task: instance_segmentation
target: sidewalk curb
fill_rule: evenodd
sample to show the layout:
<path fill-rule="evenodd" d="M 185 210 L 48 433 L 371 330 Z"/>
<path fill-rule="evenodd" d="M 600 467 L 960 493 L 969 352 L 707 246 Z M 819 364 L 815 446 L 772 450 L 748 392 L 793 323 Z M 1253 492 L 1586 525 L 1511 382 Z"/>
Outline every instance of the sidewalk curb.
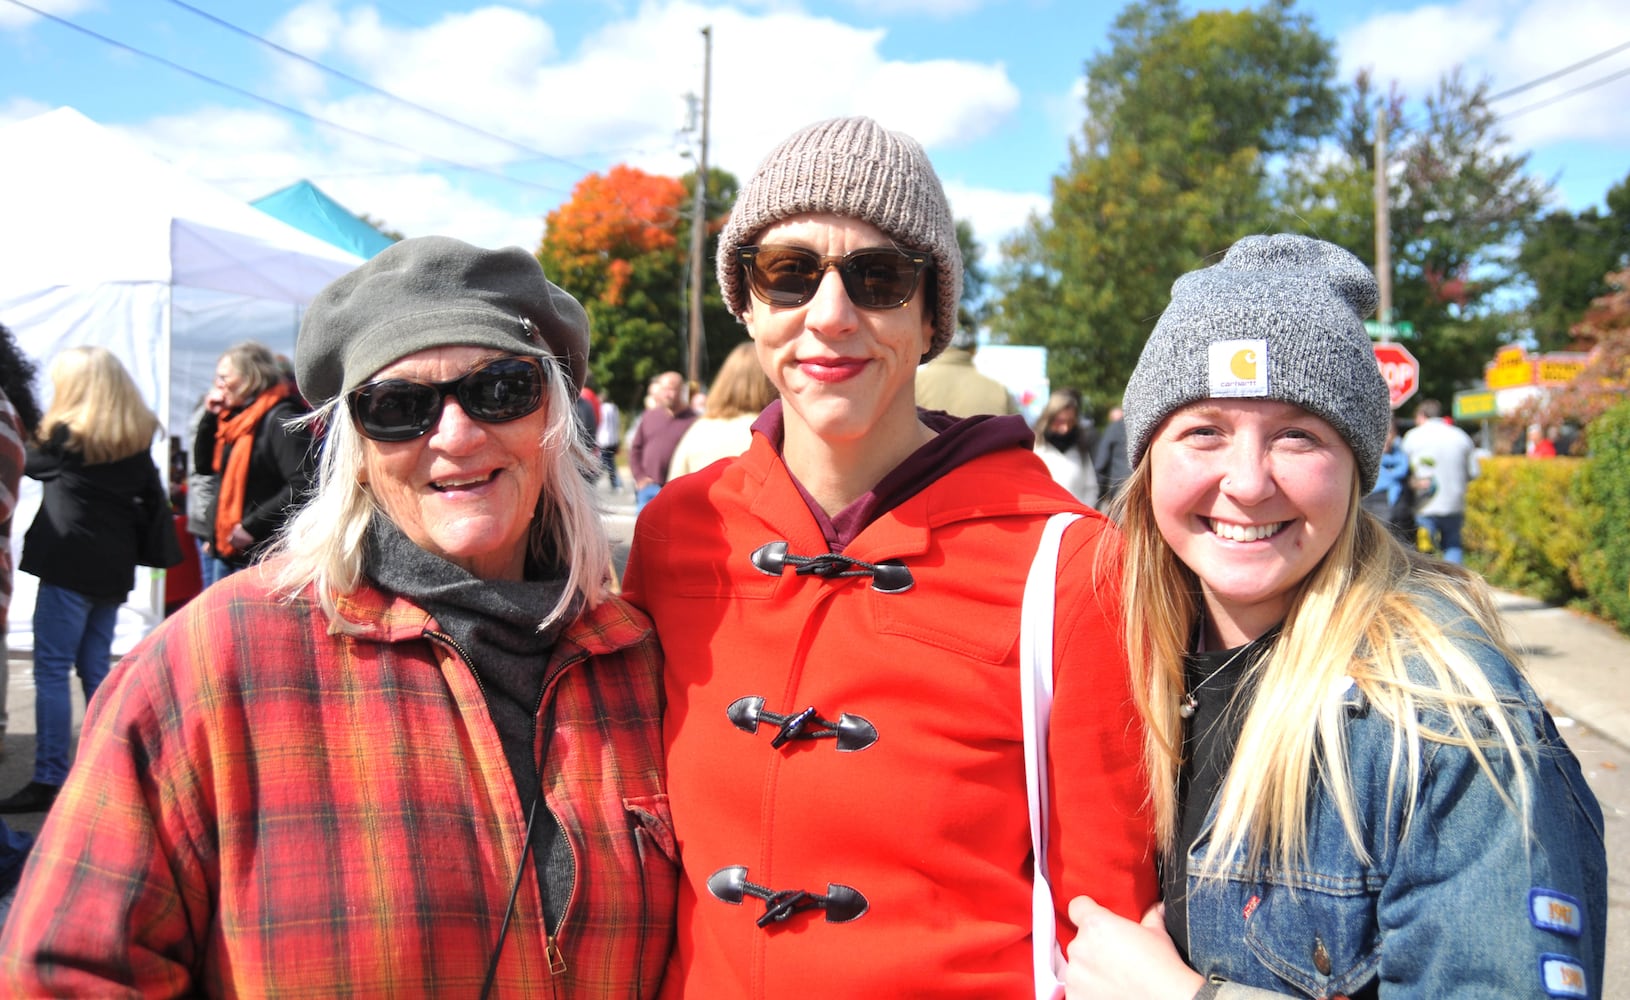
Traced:
<path fill-rule="evenodd" d="M 1557 716 L 1567 716 L 1625 750 L 1630 751 L 1630 679 L 1623 675 L 1630 666 L 1630 638 L 1584 614 L 1521 594 L 1495 590 L 1495 602 L 1518 645 L 1529 681 Z"/>

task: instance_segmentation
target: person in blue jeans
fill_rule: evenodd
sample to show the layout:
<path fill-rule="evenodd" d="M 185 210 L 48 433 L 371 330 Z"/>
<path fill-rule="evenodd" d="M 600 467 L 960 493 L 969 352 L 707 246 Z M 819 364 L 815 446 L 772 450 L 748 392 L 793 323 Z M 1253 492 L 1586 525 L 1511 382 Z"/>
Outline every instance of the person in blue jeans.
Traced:
<path fill-rule="evenodd" d="M 154 515 L 166 509 L 162 482 L 149 450 L 161 426 L 125 369 L 111 352 L 101 347 L 73 347 L 60 352 L 48 367 L 54 395 L 26 457 L 25 474 L 43 483 L 42 504 L 24 538 L 20 569 L 39 578 L 33 617 L 37 739 L 33 777 L 25 787 L 0 801 L 0 813 L 40 812 L 50 807 L 68 773 L 72 720 L 70 675 L 77 670 L 87 703 L 108 673 L 115 625 L 120 606 L 134 585 L 139 544 Z"/>
<path fill-rule="evenodd" d="M 1070 999 L 1249 1000 L 1286 996 L 1455 1000 L 1602 996 L 1608 896 L 1602 812 L 1575 758 L 1530 684 L 1481 578 L 1401 544 L 1359 501 L 1377 482 L 1390 419 L 1389 395 L 1362 321 L 1379 298 L 1371 271 L 1351 253 L 1323 241 L 1287 234 L 1243 238 L 1217 264 L 1180 277 L 1126 388 L 1124 418 L 1133 470 L 1117 510 L 1123 528 L 1125 633 L 1136 701 L 1146 724 L 1145 759 L 1162 858 L 1163 903 L 1135 923 L 1081 896 L 1068 909 L 1081 931 L 1070 944 L 1066 986 Z"/>
<path fill-rule="evenodd" d="M 1474 441 L 1465 432 L 1445 420 L 1441 402 L 1429 398 L 1420 404 L 1415 413 L 1415 426 L 1403 436 L 1403 447 L 1410 458 L 1421 502 L 1416 513 L 1417 522 L 1428 532 L 1434 547 L 1448 563 L 1461 564 L 1464 559 L 1462 532 L 1468 484 L 1480 474 L 1480 464 Z"/>
<path fill-rule="evenodd" d="M 4 821 L 0 819 L 0 928 L 3 928 L 10 911 L 22 870 L 35 841 L 35 835 L 29 832 L 13 830 Z"/>
<path fill-rule="evenodd" d="M 629 462 L 636 492 L 636 512 L 643 510 L 668 480 L 671 460 L 681 438 L 698 418 L 690 406 L 683 377 L 677 372 L 663 372 L 651 380 L 648 389 L 652 404 L 644 410 L 632 435 L 629 448 Z"/>

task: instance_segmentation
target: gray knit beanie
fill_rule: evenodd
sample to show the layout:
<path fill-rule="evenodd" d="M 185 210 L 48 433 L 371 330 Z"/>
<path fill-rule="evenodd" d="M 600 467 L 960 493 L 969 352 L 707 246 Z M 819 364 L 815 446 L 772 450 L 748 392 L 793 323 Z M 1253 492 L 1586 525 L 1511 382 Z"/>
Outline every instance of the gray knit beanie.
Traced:
<path fill-rule="evenodd" d="M 323 289 L 306 311 L 297 338 L 294 364 L 301 394 L 316 407 L 361 385 L 385 366 L 421 350 L 452 345 L 489 347 L 516 355 L 555 358 L 576 390 L 586 375 L 590 325 L 583 307 L 568 293 L 547 280 L 537 259 L 519 246 L 488 251 L 442 235 L 401 240 Z"/>
<path fill-rule="evenodd" d="M 943 188 L 921 144 L 905 134 L 887 130 L 867 117 L 824 120 L 795 132 L 767 155 L 741 190 L 720 238 L 716 263 L 718 279 L 726 306 L 739 318 L 748 312 L 748 288 L 736 253 L 770 225 L 801 214 L 829 213 L 867 221 L 904 247 L 932 254 L 937 300 L 931 312 L 935 335 L 924 362 L 942 351 L 956 330 L 962 287 L 962 261 L 954 223 Z"/>
<path fill-rule="evenodd" d="M 1197 400 L 1229 397 L 1262 398 L 1293 403 L 1329 422 L 1353 449 L 1365 493 L 1374 487 L 1391 417 L 1389 390 L 1380 372 L 1363 320 L 1376 306 L 1379 291 L 1372 273 L 1356 256 L 1330 243 L 1296 235 L 1249 236 L 1235 244 L 1218 264 L 1180 276 L 1173 286 L 1171 302 L 1159 318 L 1126 388 L 1123 417 L 1131 463 L 1140 462 L 1157 427 L 1175 410 Z"/>

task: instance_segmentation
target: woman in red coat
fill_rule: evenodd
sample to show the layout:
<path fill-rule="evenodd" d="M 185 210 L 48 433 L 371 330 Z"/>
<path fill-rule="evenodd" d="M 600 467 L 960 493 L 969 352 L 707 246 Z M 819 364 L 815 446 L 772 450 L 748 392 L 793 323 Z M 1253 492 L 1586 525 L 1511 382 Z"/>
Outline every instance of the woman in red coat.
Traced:
<path fill-rule="evenodd" d="M 1031 844 L 1017 651 L 1021 599 L 1045 521 L 1059 511 L 1083 514 L 1063 536 L 1056 589 L 1048 858 L 1058 933 L 1069 934 L 1062 907 L 1085 887 L 1119 913 L 1139 917 L 1157 896 L 1135 718 L 1120 643 L 1114 529 L 1053 483 L 1020 416 L 956 419 L 915 407 L 916 367 L 943 350 L 956 325 L 962 266 L 949 204 L 920 144 L 861 117 L 807 126 L 774 150 L 744 187 L 721 238 L 717 268 L 726 301 L 747 326 L 762 366 L 782 397 L 758 419 L 747 454 L 671 482 L 639 517 L 624 593 L 653 616 L 667 658 L 665 735 L 673 817 L 684 864 L 676 953 L 663 987 L 666 996 L 784 996 L 815 989 L 844 996 L 974 998 L 1034 996 Z"/>

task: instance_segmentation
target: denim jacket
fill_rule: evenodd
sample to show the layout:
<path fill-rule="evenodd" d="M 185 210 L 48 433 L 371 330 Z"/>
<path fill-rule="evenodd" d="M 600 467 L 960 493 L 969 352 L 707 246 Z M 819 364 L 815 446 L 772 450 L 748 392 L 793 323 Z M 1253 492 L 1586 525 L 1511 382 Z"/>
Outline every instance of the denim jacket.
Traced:
<path fill-rule="evenodd" d="M 1309 815 L 1307 864 L 1291 870 L 1236 854 L 1221 880 L 1189 876 L 1188 927 L 1191 964 L 1215 985 L 1218 1000 L 1283 996 L 1331 998 L 1377 989 L 1381 998 L 1600 997 L 1605 944 L 1606 874 L 1602 813 L 1573 756 L 1536 694 L 1510 663 L 1482 643 L 1460 638 L 1471 649 L 1500 697 L 1514 705 L 1518 739 L 1530 747 L 1531 841 L 1525 845 L 1519 820 L 1467 750 L 1422 739 L 1420 780 L 1412 785 L 1401 764 L 1397 790 L 1387 795 L 1395 728 L 1353 685 L 1342 693 L 1352 780 L 1368 863 L 1355 856 L 1328 790 L 1320 783 Z M 1215 802 L 1204 828 L 1189 850 L 1190 871 L 1198 871 L 1215 817 Z M 1501 784 L 1509 783 L 1508 755 L 1485 751 Z M 1422 723 L 1443 732 L 1447 720 L 1435 710 L 1421 712 Z M 1404 825 L 1406 794 L 1416 798 L 1414 821 Z"/>

